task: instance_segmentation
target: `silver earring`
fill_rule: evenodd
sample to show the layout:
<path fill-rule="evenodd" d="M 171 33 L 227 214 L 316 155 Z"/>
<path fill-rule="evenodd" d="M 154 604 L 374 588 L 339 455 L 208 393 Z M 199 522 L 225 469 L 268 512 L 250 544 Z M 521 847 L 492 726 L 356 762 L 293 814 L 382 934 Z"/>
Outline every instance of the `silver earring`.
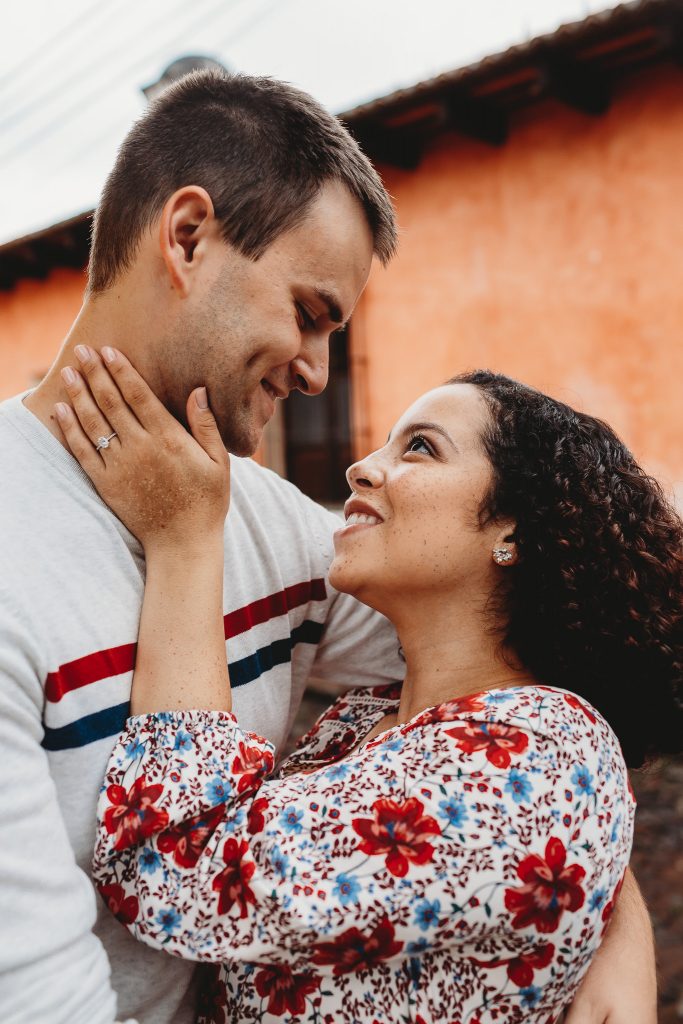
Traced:
<path fill-rule="evenodd" d="M 502 548 L 493 549 L 492 556 L 493 554 L 493 559 L 497 564 L 502 565 L 510 562 L 513 558 L 513 553 L 508 549 Z"/>

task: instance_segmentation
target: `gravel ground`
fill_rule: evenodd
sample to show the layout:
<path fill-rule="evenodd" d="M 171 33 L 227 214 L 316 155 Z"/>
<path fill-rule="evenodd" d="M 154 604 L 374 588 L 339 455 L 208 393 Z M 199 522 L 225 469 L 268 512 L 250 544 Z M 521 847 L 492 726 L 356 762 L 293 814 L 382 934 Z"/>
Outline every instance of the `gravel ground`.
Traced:
<path fill-rule="evenodd" d="M 683 758 L 631 776 L 638 803 L 635 840 L 631 865 L 648 904 L 655 929 L 659 975 L 659 1024 L 679 1024 L 683 1019 Z M 295 739 L 306 731 L 333 699 L 331 695 L 308 691 L 297 717 L 288 746 L 293 746 Z"/>

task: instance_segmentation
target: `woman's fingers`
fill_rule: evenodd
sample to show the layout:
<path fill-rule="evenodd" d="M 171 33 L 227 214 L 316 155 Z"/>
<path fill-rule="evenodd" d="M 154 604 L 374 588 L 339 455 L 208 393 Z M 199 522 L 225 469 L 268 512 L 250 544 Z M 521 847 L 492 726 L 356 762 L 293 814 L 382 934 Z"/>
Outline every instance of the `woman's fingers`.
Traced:
<path fill-rule="evenodd" d="M 66 367 L 60 372 L 75 415 L 84 434 L 95 448 L 106 438 L 106 444 L 102 445 L 101 451 L 110 447 L 115 448 L 119 445 L 118 437 L 111 436 L 115 431 L 110 422 L 106 419 L 92 395 L 83 377 L 73 367 Z"/>
<path fill-rule="evenodd" d="M 151 433 L 160 434 L 165 427 L 176 426 L 176 421 L 152 391 L 146 382 L 135 369 L 127 358 L 118 350 L 105 345 L 101 353 L 107 370 L 115 382 L 129 408 L 143 427 Z"/>
<path fill-rule="evenodd" d="M 218 430 L 215 418 L 209 407 L 206 387 L 201 387 L 194 390 L 188 398 L 186 409 L 188 423 L 193 437 L 215 463 L 229 465 L 229 459 Z"/>
<path fill-rule="evenodd" d="M 79 363 L 80 372 L 86 380 L 90 392 L 102 415 L 122 439 L 139 424 L 123 397 L 116 383 L 99 353 L 86 345 L 77 345 L 74 350 Z"/>
<path fill-rule="evenodd" d="M 55 408 L 58 423 L 71 452 L 96 485 L 105 468 L 102 461 L 82 427 L 72 408 L 67 403 L 56 403 Z"/>

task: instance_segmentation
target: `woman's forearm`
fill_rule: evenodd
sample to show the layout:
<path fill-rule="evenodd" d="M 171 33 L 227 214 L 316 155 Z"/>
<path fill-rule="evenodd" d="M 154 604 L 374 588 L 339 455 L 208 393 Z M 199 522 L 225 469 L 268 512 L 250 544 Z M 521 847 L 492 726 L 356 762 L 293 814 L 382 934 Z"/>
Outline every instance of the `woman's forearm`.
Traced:
<path fill-rule="evenodd" d="M 201 537 L 195 546 L 157 545 L 147 549 L 147 572 L 131 701 L 131 714 L 136 715 L 153 712 L 194 709 L 231 711 L 231 696 L 225 648 L 222 602 L 223 593 L 223 536 Z"/>

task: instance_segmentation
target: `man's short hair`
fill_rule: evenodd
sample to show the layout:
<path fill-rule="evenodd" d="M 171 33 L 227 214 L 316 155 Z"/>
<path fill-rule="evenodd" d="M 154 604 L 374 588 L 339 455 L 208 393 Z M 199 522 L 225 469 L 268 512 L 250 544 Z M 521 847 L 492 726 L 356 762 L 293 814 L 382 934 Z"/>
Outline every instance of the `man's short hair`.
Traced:
<path fill-rule="evenodd" d="M 161 212 L 167 199 L 182 186 L 197 185 L 207 189 L 226 240 L 248 258 L 257 259 L 279 235 L 301 222 L 326 181 L 342 182 L 361 203 L 374 239 L 374 252 L 385 265 L 396 250 L 396 228 L 392 204 L 374 168 L 344 126 L 309 95 L 285 83 L 267 78 L 205 70 L 189 73 L 155 99 L 123 140 L 114 167 L 109 174 L 94 218 L 89 273 L 90 292 L 105 291 L 131 263 L 143 233 Z"/>

